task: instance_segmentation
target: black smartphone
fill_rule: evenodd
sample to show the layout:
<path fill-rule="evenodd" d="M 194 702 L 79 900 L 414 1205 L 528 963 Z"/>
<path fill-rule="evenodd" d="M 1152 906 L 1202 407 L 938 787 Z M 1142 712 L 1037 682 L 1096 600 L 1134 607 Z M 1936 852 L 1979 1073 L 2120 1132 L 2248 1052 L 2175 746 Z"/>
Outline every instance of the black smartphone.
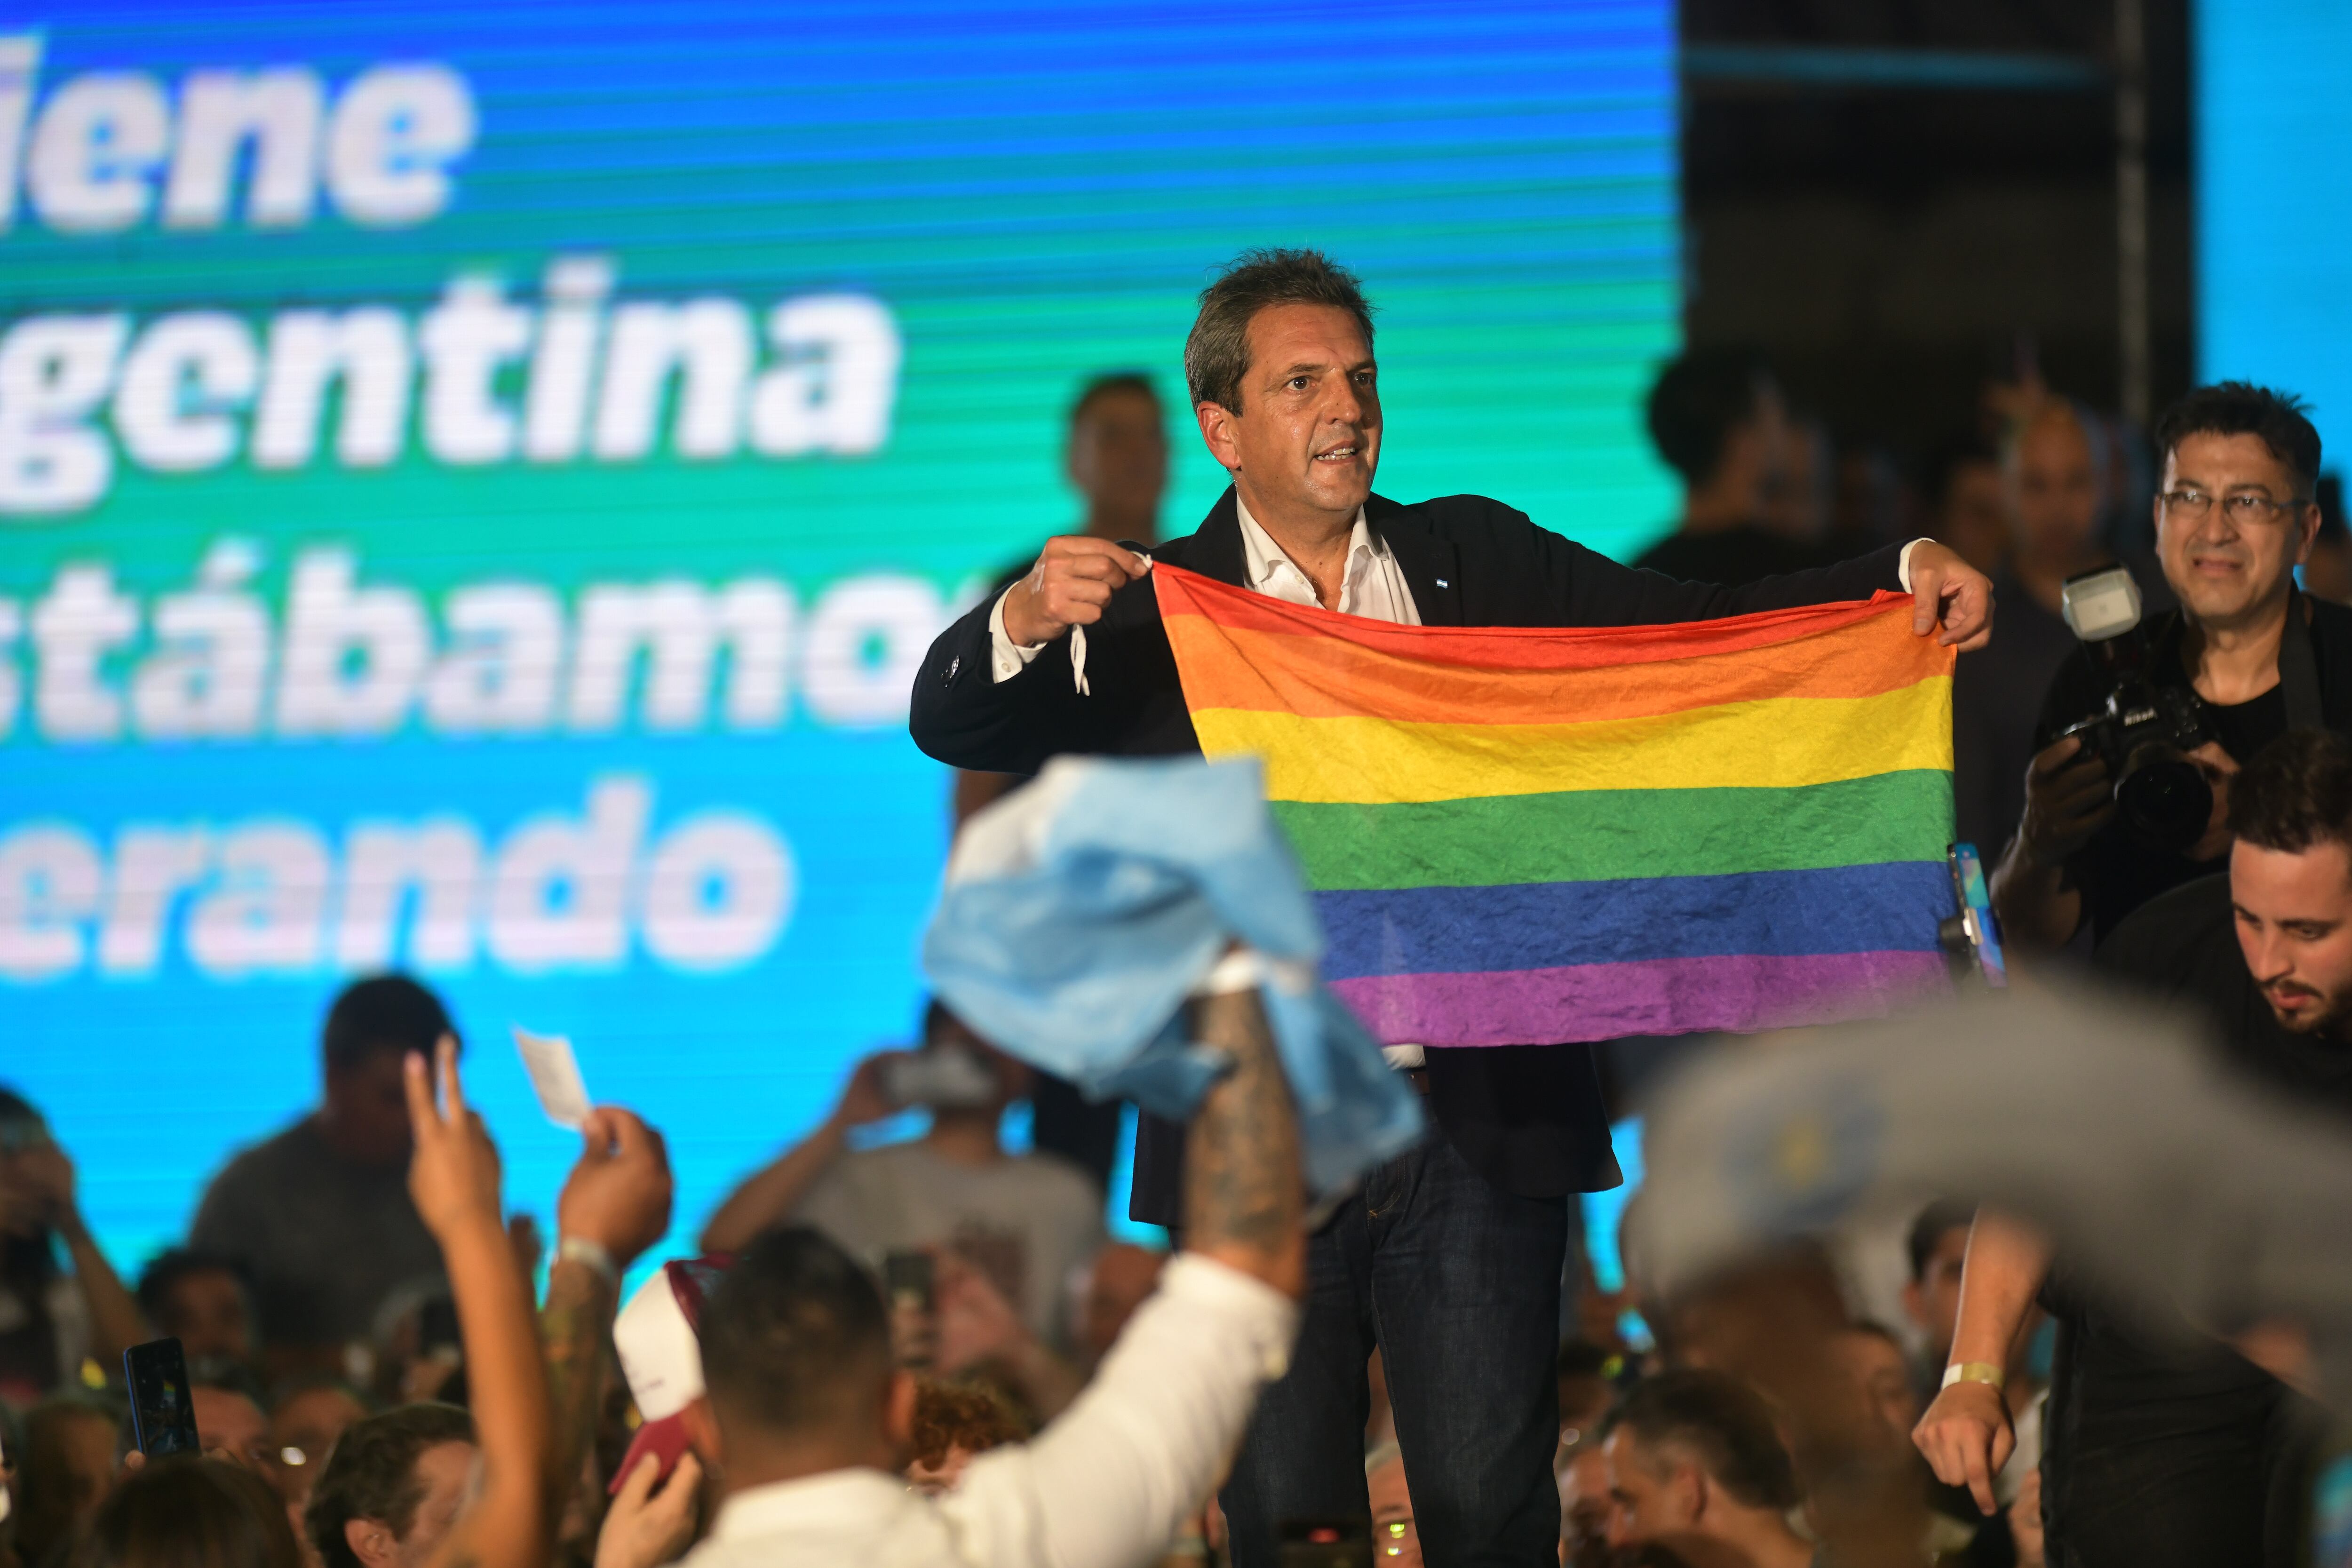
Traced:
<path fill-rule="evenodd" d="M 125 1381 L 129 1391 L 135 1443 L 141 1453 L 152 1457 L 202 1451 L 193 1407 L 192 1389 L 182 1343 L 174 1337 L 135 1345 L 124 1352 Z"/>
<path fill-rule="evenodd" d="M 892 1308 L 914 1306 L 927 1314 L 934 1310 L 936 1292 L 934 1258 L 929 1252 L 911 1250 L 887 1253 L 884 1263 L 885 1295 Z"/>
<path fill-rule="evenodd" d="M 1373 1549 L 1370 1519 L 1361 1516 L 1298 1518 L 1281 1521 L 1277 1525 L 1277 1563 L 1280 1568 L 1373 1568 Z"/>

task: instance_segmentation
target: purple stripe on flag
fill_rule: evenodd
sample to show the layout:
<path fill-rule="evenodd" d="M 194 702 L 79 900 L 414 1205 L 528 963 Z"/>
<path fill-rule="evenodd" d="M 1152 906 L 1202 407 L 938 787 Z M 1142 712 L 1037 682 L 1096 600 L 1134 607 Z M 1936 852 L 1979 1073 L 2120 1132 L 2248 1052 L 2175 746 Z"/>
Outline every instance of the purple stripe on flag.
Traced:
<path fill-rule="evenodd" d="M 1948 971 L 1941 952 L 1880 951 L 1816 955 L 1737 955 L 1670 958 L 1486 973 L 1424 973 L 1340 979 L 1328 984 L 1383 1043 L 1465 1046 L 1546 1043 L 1722 1030 L 1752 1031 L 1878 1016 L 1912 1000 L 1948 991 Z"/>

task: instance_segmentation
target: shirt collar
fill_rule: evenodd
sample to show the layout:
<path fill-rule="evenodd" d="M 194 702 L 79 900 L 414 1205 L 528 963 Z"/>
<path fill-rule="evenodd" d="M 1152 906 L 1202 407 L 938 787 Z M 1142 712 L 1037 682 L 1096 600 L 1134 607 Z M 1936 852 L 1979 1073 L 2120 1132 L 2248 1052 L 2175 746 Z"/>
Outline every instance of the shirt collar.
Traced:
<path fill-rule="evenodd" d="M 713 1542 L 761 1539 L 791 1530 L 826 1529 L 841 1523 L 873 1529 L 896 1510 L 920 1505 L 903 1479 L 876 1469 L 860 1468 L 836 1470 L 753 1488 L 729 1498 L 720 1509 L 708 1538 Z"/>
<path fill-rule="evenodd" d="M 1245 586 L 1263 592 L 1267 582 L 1286 568 L 1305 582 L 1306 575 L 1258 522 L 1236 489 L 1235 503 L 1243 542 Z M 1386 542 L 1369 529 L 1364 507 L 1358 507 L 1343 575 L 1343 584 L 1355 575 L 1360 559 L 1383 560 L 1390 554 Z"/>

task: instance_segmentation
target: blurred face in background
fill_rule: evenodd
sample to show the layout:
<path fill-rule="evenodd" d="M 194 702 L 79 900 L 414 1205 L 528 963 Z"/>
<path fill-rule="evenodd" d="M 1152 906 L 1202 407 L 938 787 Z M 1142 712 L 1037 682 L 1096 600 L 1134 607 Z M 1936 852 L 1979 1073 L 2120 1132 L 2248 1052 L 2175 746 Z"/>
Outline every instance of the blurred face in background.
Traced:
<path fill-rule="evenodd" d="M 2319 516 L 2293 473 L 2258 436 L 2199 433 L 2183 437 L 2167 456 L 2157 506 L 2158 551 L 2165 577 L 2186 609 L 2201 626 L 2227 629 L 2275 612 L 2291 586 L 2293 568 L 2305 558 Z M 2201 509 L 2184 503 L 2190 496 L 2205 500 Z"/>
<path fill-rule="evenodd" d="M 249 1308 L 242 1281 L 229 1269 L 208 1268 L 190 1270 L 172 1280 L 157 1315 L 156 1329 L 162 1335 L 181 1339 L 186 1358 L 192 1363 L 207 1360 L 248 1361 L 253 1352 Z"/>
<path fill-rule="evenodd" d="M 1911 1383 L 1908 1367 L 1901 1349 L 1879 1332 L 1850 1329 L 1836 1335 L 1832 1342 L 1832 1355 L 1860 1404 L 1883 1426 L 1891 1441 L 1907 1436 L 1921 1414 L 1918 1397 Z"/>
<path fill-rule="evenodd" d="M 268 1439 L 268 1422 L 258 1406 L 247 1396 L 226 1389 L 199 1386 L 193 1390 L 191 1400 L 201 1446 L 208 1452 L 214 1452 L 268 1479 L 274 1478 L 275 1461 Z"/>
<path fill-rule="evenodd" d="M 1034 1072 L 1024 1062 L 991 1046 L 960 1020 L 949 1016 L 939 1023 L 920 1047 L 921 1051 L 961 1055 L 982 1070 L 994 1082 L 995 1097 L 989 1105 L 978 1108 L 935 1108 L 934 1116 L 989 1119 L 1000 1117 L 1006 1107 L 1029 1096 L 1034 1084 Z"/>
<path fill-rule="evenodd" d="M 1813 543 L 1822 538 L 1829 523 L 1832 456 L 1828 433 L 1815 421 L 1792 417 L 1777 389 L 1768 386 L 1759 393 L 1753 416 L 1732 432 L 1727 443 L 1728 463 L 1746 467 L 1756 474 L 1760 499 L 1758 516 L 1767 530 L 1798 543 Z"/>
<path fill-rule="evenodd" d="M 2231 847 L 2230 877 L 2236 930 L 2249 971 L 2282 1026 L 2299 1034 L 2343 1035 L 2352 1016 L 2352 856 L 2341 843 L 2321 842 L 2298 854 L 2268 849 L 2240 840 Z"/>
<path fill-rule="evenodd" d="M 365 1409 L 354 1396 L 340 1387 L 325 1386 L 304 1389 L 283 1399 L 270 1417 L 269 1440 L 278 1459 L 278 1482 L 281 1494 L 298 1510 L 304 1504 L 342 1431 L 365 1415 Z"/>
<path fill-rule="evenodd" d="M 412 1153 L 411 1132 L 403 1079 L 404 1050 L 388 1046 L 367 1051 L 354 1065 L 326 1072 L 324 1125 L 329 1141 L 339 1154 L 355 1163 L 376 1166 L 404 1165 Z"/>
<path fill-rule="evenodd" d="M 43 1179 L 41 1165 L 51 1140 L 47 1129 L 37 1115 L 0 1115 L 0 1238 L 29 1238 L 38 1235 L 48 1222 L 52 1205 L 49 1184 Z"/>
<path fill-rule="evenodd" d="M 45 1557 L 56 1560 L 59 1549 L 93 1519 L 110 1491 L 116 1473 L 117 1426 L 105 1412 L 61 1404 L 35 1411 L 27 1421 L 24 1451 L 12 1455 L 21 1508 L 16 1519 L 16 1546 L 26 1564 Z"/>
<path fill-rule="evenodd" d="M 1561 1503 L 1567 1568 L 1600 1568 L 1608 1562 L 1616 1509 L 1612 1497 L 1609 1465 L 1601 1444 L 1589 1441 L 1574 1450 L 1558 1475 Z"/>
<path fill-rule="evenodd" d="M 1604 1449 L 1614 1510 L 1612 1545 L 1629 1545 L 1690 1531 L 1697 1521 L 1701 1491 L 1696 1467 L 1686 1459 L 1673 1464 L 1674 1456 L 1651 1448 L 1631 1428 L 1622 1427 L 1609 1436 Z"/>
<path fill-rule="evenodd" d="M 2071 571 L 2090 563 L 2097 552 L 2102 492 L 2092 445 L 2081 421 L 2068 405 L 2058 404 L 2046 406 L 2018 434 L 2010 459 L 2011 499 L 2015 525 L 2014 542 L 2021 555 L 2049 569 Z"/>
<path fill-rule="evenodd" d="M 1071 482 L 1087 499 L 1091 515 L 1116 525 L 1141 542 L 1152 542 L 1168 470 L 1169 450 L 1162 409 L 1158 398 L 1139 390 L 1120 388 L 1097 394 L 1073 423 L 1066 463 Z"/>
<path fill-rule="evenodd" d="M 2004 479 L 1998 463 L 1975 458 L 1956 464 L 1947 478 L 1935 525 L 1936 536 L 1979 571 L 1991 572 L 2004 559 L 2010 545 L 2009 505 Z"/>
<path fill-rule="evenodd" d="M 1920 1277 L 1904 1288 L 1904 1303 L 1914 1322 L 1926 1332 L 1928 1350 L 1939 1363 L 1948 1352 L 1956 1332 L 1960 1288 L 1969 1228 L 1962 1226 L 1948 1228 L 1939 1237 Z"/>

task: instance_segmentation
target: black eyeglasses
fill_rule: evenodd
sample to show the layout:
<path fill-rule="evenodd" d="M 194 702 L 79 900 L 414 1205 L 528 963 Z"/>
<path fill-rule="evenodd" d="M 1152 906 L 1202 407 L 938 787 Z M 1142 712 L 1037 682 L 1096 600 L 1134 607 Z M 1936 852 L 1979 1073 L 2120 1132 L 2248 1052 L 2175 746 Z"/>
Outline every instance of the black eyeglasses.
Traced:
<path fill-rule="evenodd" d="M 2245 525 L 2271 522 L 2284 513 L 2311 503 L 2307 498 L 2294 498 L 2281 502 L 2258 492 L 2240 491 L 2220 499 L 2225 515 L 2233 524 Z M 2202 489 L 2189 487 L 2165 492 L 2160 499 L 2168 516 L 2201 523 L 2210 513 L 2216 498 Z"/>

